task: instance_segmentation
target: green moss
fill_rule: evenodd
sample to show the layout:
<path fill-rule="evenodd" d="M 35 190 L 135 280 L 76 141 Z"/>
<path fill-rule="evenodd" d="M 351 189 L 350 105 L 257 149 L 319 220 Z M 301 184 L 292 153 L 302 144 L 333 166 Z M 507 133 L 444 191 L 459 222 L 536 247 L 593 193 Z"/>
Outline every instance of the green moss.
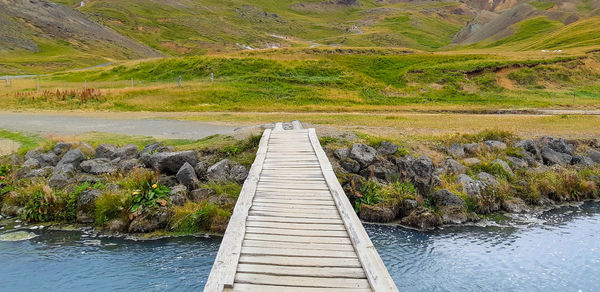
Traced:
<path fill-rule="evenodd" d="M 205 188 L 213 189 L 215 190 L 217 195 L 226 195 L 237 199 L 237 198 L 241 191 L 242 187 L 241 185 L 235 182 L 226 182 L 218 183 L 214 182 L 210 182 L 205 184 L 204 184 L 200 187 Z"/>

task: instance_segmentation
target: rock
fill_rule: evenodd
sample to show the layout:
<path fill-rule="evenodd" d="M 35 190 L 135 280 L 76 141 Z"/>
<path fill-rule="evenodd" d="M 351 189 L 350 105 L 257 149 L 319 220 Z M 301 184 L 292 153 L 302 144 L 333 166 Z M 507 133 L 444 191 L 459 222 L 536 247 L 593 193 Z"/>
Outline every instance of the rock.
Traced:
<path fill-rule="evenodd" d="M 24 159 L 26 160 L 33 159 L 40 161 L 41 161 L 40 155 L 41 157 L 41 152 L 38 150 L 30 150 L 24 155 Z"/>
<path fill-rule="evenodd" d="M 183 206 L 185 203 L 187 199 L 188 188 L 184 185 L 177 185 L 175 186 L 170 188 L 170 194 L 171 204 L 175 205 L 176 206 Z"/>
<path fill-rule="evenodd" d="M 431 229 L 435 227 L 440 226 L 442 223 L 441 217 L 434 212 L 423 207 L 419 207 L 411 212 L 408 216 L 401 219 L 401 224 L 412 227 L 422 229 Z"/>
<path fill-rule="evenodd" d="M 464 152 L 465 150 L 466 154 L 473 155 L 477 154 L 481 152 L 481 147 L 479 143 L 470 143 L 464 145 Z"/>
<path fill-rule="evenodd" d="M 418 204 L 416 200 L 412 199 L 405 199 L 400 202 L 398 206 L 397 217 L 401 218 L 409 215 L 412 211 L 418 207 Z"/>
<path fill-rule="evenodd" d="M 44 153 L 39 156 L 40 161 L 43 166 L 56 166 L 59 160 L 59 157 L 53 152 L 47 152 L 49 153 Z"/>
<path fill-rule="evenodd" d="M 163 175 L 161 175 L 159 179 L 160 184 L 168 187 L 172 187 L 178 185 L 178 182 L 175 176 Z"/>
<path fill-rule="evenodd" d="M 94 216 L 95 204 L 96 200 L 102 193 L 101 191 L 94 189 L 89 189 L 91 190 L 86 190 L 82 192 L 79 196 L 77 200 L 77 214 L 76 218 L 77 222 L 82 223 L 94 223 Z"/>
<path fill-rule="evenodd" d="M 443 224 L 462 224 L 470 220 L 467 215 L 466 206 L 443 206 L 438 209 L 438 212 L 441 213 L 441 219 Z"/>
<path fill-rule="evenodd" d="M 8 162 L 13 165 L 18 165 L 22 164 L 24 160 L 19 154 L 15 153 L 9 155 L 7 159 Z"/>
<path fill-rule="evenodd" d="M 81 152 L 88 157 L 94 157 L 96 156 L 96 152 L 94 148 L 88 144 L 84 142 L 81 142 L 77 148 L 81 150 L 79 151 L 83 151 Z"/>
<path fill-rule="evenodd" d="M 174 152 L 173 147 L 167 146 L 165 146 L 159 143 L 153 143 L 147 145 L 140 151 L 140 155 L 145 154 L 152 154 L 162 152 Z"/>
<path fill-rule="evenodd" d="M 196 165 L 198 161 L 197 155 L 195 151 L 182 151 L 178 152 L 163 152 L 155 153 L 150 156 L 150 166 L 155 170 L 161 173 L 170 174 L 176 174 L 184 163 L 188 163 L 191 165 Z"/>
<path fill-rule="evenodd" d="M 117 158 L 121 158 L 123 160 L 133 159 L 137 157 L 138 155 L 138 148 L 136 145 L 132 144 L 128 144 L 124 146 L 117 149 L 113 157 L 112 156 L 113 159 Z"/>
<path fill-rule="evenodd" d="M 87 183 L 91 185 L 98 183 L 102 181 L 100 178 L 94 176 L 88 175 L 81 175 L 77 180 L 79 184 Z"/>
<path fill-rule="evenodd" d="M 541 155 L 543 159 L 543 162 L 547 165 L 558 165 L 563 166 L 570 165 L 572 160 L 572 156 L 568 154 L 558 152 L 546 146 L 544 146 L 541 150 Z"/>
<path fill-rule="evenodd" d="M 209 197 L 208 202 L 210 204 L 218 205 L 218 206 L 226 208 L 233 208 L 237 200 L 227 195 L 221 195 L 219 196 L 213 196 Z"/>
<path fill-rule="evenodd" d="M 370 165 L 376 157 L 377 151 L 373 148 L 365 144 L 355 143 L 350 151 L 350 158 L 356 161 L 360 164 L 361 168 L 364 168 Z"/>
<path fill-rule="evenodd" d="M 396 218 L 397 209 L 393 207 L 382 204 L 373 205 L 361 204 L 359 208 L 359 217 L 363 220 L 369 222 L 388 223 Z"/>
<path fill-rule="evenodd" d="M 333 153 L 334 157 L 335 157 L 339 160 L 343 160 L 347 158 L 350 154 L 350 149 L 346 147 L 345 147 L 334 150 Z"/>
<path fill-rule="evenodd" d="M 22 241 L 31 239 L 36 237 L 39 236 L 32 232 L 22 231 L 11 231 L 13 232 L 3 233 L 5 234 L 0 234 L 0 241 Z"/>
<path fill-rule="evenodd" d="M 518 158 L 519 157 L 507 156 L 506 158 L 511 165 L 515 168 L 519 169 L 528 167 L 528 163 L 522 159 Z"/>
<path fill-rule="evenodd" d="M 598 151 L 593 149 L 589 149 L 587 153 L 587 154 L 591 160 L 595 162 L 600 164 L 600 151 Z"/>
<path fill-rule="evenodd" d="M 96 158 L 104 158 L 112 160 L 114 158 L 117 151 L 117 147 L 115 145 L 109 144 L 100 144 L 96 149 Z"/>
<path fill-rule="evenodd" d="M 60 162 L 54 169 L 52 176 L 49 181 L 49 186 L 57 188 L 61 188 L 73 182 L 74 182 L 74 177 L 76 173 L 77 169 L 73 164 L 64 164 Z M 74 150 L 69 150 L 72 151 Z"/>
<path fill-rule="evenodd" d="M 455 143 L 451 145 L 447 150 L 448 155 L 450 155 L 455 158 L 461 158 L 466 156 L 464 146 L 460 144 Z"/>
<path fill-rule="evenodd" d="M 482 189 L 482 185 L 480 181 L 474 180 L 467 175 L 466 174 L 462 174 L 457 177 L 457 181 L 461 186 L 461 191 L 468 195 L 469 197 L 476 198 L 480 197 Z"/>
<path fill-rule="evenodd" d="M 466 167 L 454 159 L 448 158 L 443 161 L 442 164 L 443 171 L 445 174 L 454 175 L 462 174 L 466 173 Z"/>
<path fill-rule="evenodd" d="M 123 233 L 127 231 L 127 222 L 121 219 L 113 219 L 106 224 L 105 230 L 112 233 Z"/>
<path fill-rule="evenodd" d="M 135 168 L 143 168 L 144 166 L 140 160 L 134 158 L 132 159 L 128 159 L 119 161 L 118 164 L 118 169 L 123 172 L 126 173 L 131 171 Z"/>
<path fill-rule="evenodd" d="M 12 217 L 20 217 L 23 213 L 25 208 L 20 206 L 14 206 L 5 203 L 1 205 L 0 213 L 5 216 Z"/>
<path fill-rule="evenodd" d="M 64 142 L 59 142 L 55 144 L 52 151 L 53 151 L 55 155 L 60 156 L 64 154 L 71 149 L 72 145 L 72 144 Z"/>
<path fill-rule="evenodd" d="M 520 148 L 527 152 L 531 154 L 534 158 L 541 159 L 541 153 L 539 149 L 534 141 L 530 139 L 525 139 L 527 140 L 522 140 L 516 143 L 514 147 Z"/>
<path fill-rule="evenodd" d="M 487 187 L 497 187 L 500 185 L 496 178 L 492 175 L 488 173 L 484 172 L 479 172 L 481 173 L 478 173 L 477 177 L 481 183 L 482 183 L 484 188 Z"/>
<path fill-rule="evenodd" d="M 387 160 L 383 159 L 376 158 L 375 162 L 371 165 L 359 172 L 364 177 L 368 178 L 375 177 L 382 180 L 392 180 L 391 176 L 398 172 L 397 166 Z"/>
<path fill-rule="evenodd" d="M 539 139 L 539 144 L 542 145 L 542 148 L 547 147 L 551 149 L 556 152 L 560 153 L 569 154 L 571 157 L 574 153 L 574 146 L 570 144 L 569 144 L 562 138 L 556 139 L 552 137 L 551 137 L 546 136 Z M 543 155 L 543 151 L 542 149 L 542 153 Z"/>
<path fill-rule="evenodd" d="M 113 165 L 111 161 L 105 158 L 98 158 L 94 159 L 81 162 L 80 166 L 83 171 L 90 174 L 97 175 L 103 174 L 114 173 L 117 171 L 117 166 Z"/>
<path fill-rule="evenodd" d="M 54 168 L 50 166 L 47 166 L 42 168 L 29 171 L 29 172 L 22 176 L 22 177 L 27 178 L 46 177 L 50 177 L 48 176 L 52 175 Z"/>
<path fill-rule="evenodd" d="M 507 145 L 503 142 L 494 140 L 488 140 L 483 142 L 486 148 L 490 151 L 502 151 L 507 149 Z"/>
<path fill-rule="evenodd" d="M 207 173 L 207 179 L 216 182 L 235 181 L 239 183 L 243 183 L 248 174 L 247 170 L 243 166 L 231 161 L 227 159 L 224 159 L 208 168 Z"/>
<path fill-rule="evenodd" d="M 466 166 L 470 166 L 481 165 L 481 160 L 477 158 L 467 158 L 463 160 L 463 162 Z"/>
<path fill-rule="evenodd" d="M 41 162 L 34 158 L 30 158 L 26 160 L 22 166 L 27 168 L 34 169 L 38 168 L 41 166 Z"/>
<path fill-rule="evenodd" d="M 345 158 L 339 162 L 340 166 L 345 170 L 351 173 L 358 173 L 360 169 L 360 164 L 356 161 L 350 158 Z"/>
<path fill-rule="evenodd" d="M 404 158 L 395 160 L 401 177 L 412 182 L 421 195 L 428 195 L 432 187 L 440 180 L 434 174 L 435 167 L 432 162 L 427 156 L 423 155 L 418 157 L 408 156 Z"/>
<path fill-rule="evenodd" d="M 434 206 L 438 207 L 445 206 L 466 206 L 465 202 L 459 197 L 448 190 L 446 189 L 442 189 L 433 193 L 430 197 L 431 202 Z"/>
<path fill-rule="evenodd" d="M 206 180 L 206 177 L 209 166 L 210 166 L 208 162 L 206 161 L 199 161 L 194 167 L 194 169 L 199 180 Z"/>
<path fill-rule="evenodd" d="M 199 188 L 201 189 L 196 189 L 190 192 L 189 194 L 189 198 L 191 201 L 198 202 L 205 200 L 206 200 L 217 193 L 214 189 L 206 188 Z"/>
<path fill-rule="evenodd" d="M 574 165 L 578 165 L 588 167 L 593 167 L 594 165 L 594 161 L 590 158 L 586 156 L 578 155 L 576 155 L 572 157 L 571 164 Z"/>
<path fill-rule="evenodd" d="M 498 165 L 510 176 L 514 176 L 514 174 L 512 170 L 506 161 L 500 159 L 496 159 L 491 162 L 492 165 Z"/>
<path fill-rule="evenodd" d="M 141 214 L 133 219 L 130 224 L 128 229 L 129 233 L 145 233 L 154 231 L 158 229 L 164 229 L 167 225 L 168 221 L 170 217 L 169 209 L 166 207 L 157 207 L 153 208 L 144 208 Z"/>
<path fill-rule="evenodd" d="M 199 187 L 200 183 L 196 175 L 196 173 L 194 169 L 190 164 L 186 162 L 180 169 L 177 173 L 176 177 L 179 182 L 180 183 L 184 185 L 189 189 L 196 189 Z"/>
<path fill-rule="evenodd" d="M 395 144 L 387 141 L 383 141 L 380 145 L 377 150 L 377 155 L 379 155 L 383 156 L 395 154 L 398 150 L 399 146 Z"/>
<path fill-rule="evenodd" d="M 502 204 L 502 209 L 510 213 L 527 213 L 531 211 L 531 208 L 527 206 L 525 202 L 522 199 L 518 198 L 511 198 L 513 199 L 505 200 Z"/>
<path fill-rule="evenodd" d="M 57 168 L 61 167 L 59 166 L 70 164 L 68 165 L 73 165 L 74 168 L 77 169 L 79 168 L 81 162 L 85 160 L 85 157 L 81 150 L 77 149 L 72 149 L 74 150 L 69 150 L 60 160 L 57 164 Z"/>

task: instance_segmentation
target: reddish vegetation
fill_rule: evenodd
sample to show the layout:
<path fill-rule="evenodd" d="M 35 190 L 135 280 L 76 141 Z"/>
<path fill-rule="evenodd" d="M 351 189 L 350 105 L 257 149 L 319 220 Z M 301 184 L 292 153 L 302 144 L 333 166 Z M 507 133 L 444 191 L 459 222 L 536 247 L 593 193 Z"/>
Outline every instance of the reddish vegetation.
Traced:
<path fill-rule="evenodd" d="M 101 100 L 102 95 L 100 89 L 90 88 L 85 89 L 80 89 L 62 90 L 58 89 L 54 90 L 45 90 L 41 92 L 19 92 L 15 93 L 15 98 L 31 98 L 31 100 L 60 100 L 64 101 L 68 99 L 79 99 L 83 103 L 90 101 L 97 101 Z"/>

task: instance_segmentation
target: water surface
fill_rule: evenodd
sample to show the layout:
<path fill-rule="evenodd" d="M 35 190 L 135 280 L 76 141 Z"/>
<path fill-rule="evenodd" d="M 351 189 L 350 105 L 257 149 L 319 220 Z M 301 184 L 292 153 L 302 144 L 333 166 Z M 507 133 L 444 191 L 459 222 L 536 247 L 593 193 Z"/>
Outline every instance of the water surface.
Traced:
<path fill-rule="evenodd" d="M 600 202 L 592 202 L 577 206 L 565 207 L 535 216 L 520 218 L 486 226 L 451 227 L 429 232 L 415 231 L 395 226 L 379 225 L 366 225 L 367 230 L 395 281 L 401 291 L 600 291 Z M 38 237 L 22 241 L 10 242 L 0 241 L 0 291 L 68 290 L 75 291 L 111 291 L 115 290 L 180 291 L 201 290 L 210 271 L 221 238 L 184 237 L 147 241 L 138 241 L 100 236 L 89 231 L 55 231 L 44 229 L 27 230 L 25 225 L 16 229 L 34 232 Z M 0 233 L 9 232 L 10 226 L 0 226 Z"/>

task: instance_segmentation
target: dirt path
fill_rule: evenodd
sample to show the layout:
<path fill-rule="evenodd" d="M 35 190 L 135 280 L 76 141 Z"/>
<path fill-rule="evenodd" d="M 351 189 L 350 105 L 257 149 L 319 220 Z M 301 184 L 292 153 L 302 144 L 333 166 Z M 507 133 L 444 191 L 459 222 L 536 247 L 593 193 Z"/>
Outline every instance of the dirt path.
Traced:
<path fill-rule="evenodd" d="M 16 152 L 19 149 L 20 145 L 19 143 L 11 140 L 5 139 L 0 139 L 0 157 L 6 155 Z"/>
<path fill-rule="evenodd" d="M 164 119 L 157 115 L 146 115 L 142 113 L 132 114 L 114 113 L 22 113 L 0 112 L 0 129 L 44 135 L 54 134 L 59 135 L 76 135 L 91 132 L 100 132 L 133 135 L 149 136 L 162 139 L 198 139 L 216 134 L 232 134 L 235 127 L 231 126 L 219 125 L 206 122 L 184 121 Z"/>

